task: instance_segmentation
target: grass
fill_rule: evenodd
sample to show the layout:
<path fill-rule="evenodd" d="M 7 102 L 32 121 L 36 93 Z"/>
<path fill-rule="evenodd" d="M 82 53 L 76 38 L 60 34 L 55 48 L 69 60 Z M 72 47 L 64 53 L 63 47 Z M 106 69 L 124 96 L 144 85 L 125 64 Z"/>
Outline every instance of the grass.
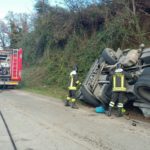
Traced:
<path fill-rule="evenodd" d="M 54 97 L 60 99 L 65 99 L 67 94 L 67 91 L 64 90 L 60 88 L 56 87 L 48 87 L 44 86 L 42 87 L 23 87 L 22 89 L 26 91 L 39 94 L 47 96 Z"/>
<path fill-rule="evenodd" d="M 23 80 L 21 84 L 20 83 L 20 88 L 26 91 L 43 95 L 57 98 L 62 99 L 66 98 L 67 93 L 68 92 L 61 87 L 57 86 L 50 85 L 52 86 L 50 86 L 48 85 L 43 83 L 45 79 L 46 81 L 45 80 L 46 84 L 48 81 L 46 80 L 48 79 L 44 78 L 49 76 L 50 79 L 51 75 L 47 72 L 46 67 L 48 66 L 44 66 L 40 67 L 42 66 L 36 67 L 38 66 L 33 66 L 29 68 L 24 68 L 23 73 Z M 52 76 L 54 76 L 53 74 Z"/>

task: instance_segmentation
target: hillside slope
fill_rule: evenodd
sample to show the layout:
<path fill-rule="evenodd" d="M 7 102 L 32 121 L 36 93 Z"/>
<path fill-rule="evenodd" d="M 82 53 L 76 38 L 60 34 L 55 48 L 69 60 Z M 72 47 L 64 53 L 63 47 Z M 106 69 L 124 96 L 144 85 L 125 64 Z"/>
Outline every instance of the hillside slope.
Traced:
<path fill-rule="evenodd" d="M 121 49 L 128 48 L 137 48 L 141 43 L 145 43 L 146 46 L 150 46 L 150 0 L 139 0 L 134 3 L 134 0 L 124 1 L 126 0 L 121 1 L 115 0 L 111 1 L 107 0 L 100 3 L 92 3 L 83 7 L 84 6 L 79 5 L 78 9 L 74 10 L 71 6 L 69 10 L 58 7 L 53 7 L 49 6 L 46 12 L 37 12 L 37 16 L 34 20 L 34 30 L 29 33 L 23 34 L 22 40 L 17 43 L 18 46 L 23 47 L 24 51 L 24 75 L 23 85 L 28 87 L 32 86 L 33 87 L 43 86 L 52 87 L 66 88 L 68 80 L 68 76 L 74 64 L 78 64 L 79 68 L 79 75 L 81 82 L 85 78 L 86 74 L 94 60 L 100 55 L 102 50 L 106 47 L 110 47 L 116 50 L 119 46 Z"/>

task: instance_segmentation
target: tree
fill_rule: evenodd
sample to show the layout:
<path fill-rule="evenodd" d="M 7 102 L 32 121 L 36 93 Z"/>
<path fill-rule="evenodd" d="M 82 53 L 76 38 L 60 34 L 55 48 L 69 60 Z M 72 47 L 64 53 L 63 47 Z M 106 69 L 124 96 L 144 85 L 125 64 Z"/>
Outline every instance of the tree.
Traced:
<path fill-rule="evenodd" d="M 0 45 L 3 49 L 7 48 L 5 47 L 8 46 L 9 42 L 8 31 L 7 25 L 2 21 L 0 19 Z"/>
<path fill-rule="evenodd" d="M 47 13 L 49 9 L 49 4 L 48 0 L 35 0 L 36 2 L 34 7 L 36 11 L 38 14 L 38 15 L 42 15 Z"/>
<path fill-rule="evenodd" d="M 64 0 L 64 1 L 66 5 L 71 11 L 76 12 L 82 10 L 82 9 L 87 7 L 88 6 L 93 3 L 96 3 L 97 1 L 98 0 L 92 1 L 94 0 Z"/>
<path fill-rule="evenodd" d="M 25 32 L 23 33 L 29 32 L 30 27 L 29 26 L 30 20 L 29 19 L 29 15 L 28 15 L 24 13 L 22 15 L 21 13 L 16 15 L 18 15 L 18 25 L 22 28 L 22 32 Z"/>
<path fill-rule="evenodd" d="M 18 13 L 14 14 L 13 12 L 8 12 L 8 15 L 6 16 L 7 22 L 9 33 L 8 33 L 10 41 L 10 47 L 13 48 L 17 48 L 17 44 L 22 38 L 23 34 L 28 33 L 29 31 L 29 25 L 28 25 L 29 23 L 27 14 L 20 14 L 22 13 L 16 14 Z"/>

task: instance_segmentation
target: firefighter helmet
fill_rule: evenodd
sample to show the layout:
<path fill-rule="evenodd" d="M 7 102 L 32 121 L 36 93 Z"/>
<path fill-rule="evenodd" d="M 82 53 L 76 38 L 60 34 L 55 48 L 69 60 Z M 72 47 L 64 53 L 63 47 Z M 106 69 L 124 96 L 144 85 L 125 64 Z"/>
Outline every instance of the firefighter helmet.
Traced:
<path fill-rule="evenodd" d="M 123 72 L 123 69 L 121 68 L 119 68 L 115 70 L 115 73 L 119 73 Z"/>
<path fill-rule="evenodd" d="M 123 67 L 121 63 L 117 63 L 116 65 L 116 69 L 119 69 Z"/>
<path fill-rule="evenodd" d="M 121 63 L 117 63 L 115 71 L 117 73 L 123 72 L 123 68 L 122 70 L 123 67 Z"/>

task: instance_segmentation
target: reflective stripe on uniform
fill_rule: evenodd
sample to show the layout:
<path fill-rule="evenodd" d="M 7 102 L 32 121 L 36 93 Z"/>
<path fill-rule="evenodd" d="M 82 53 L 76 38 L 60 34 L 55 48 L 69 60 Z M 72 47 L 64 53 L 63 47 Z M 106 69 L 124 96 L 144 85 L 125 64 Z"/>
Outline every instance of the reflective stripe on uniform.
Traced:
<path fill-rule="evenodd" d="M 77 83 L 75 84 L 81 84 L 79 80 L 75 82 Z"/>
<path fill-rule="evenodd" d="M 112 100 L 109 104 L 110 107 L 114 107 L 115 104 Z"/>
<path fill-rule="evenodd" d="M 71 74 L 70 78 L 71 77 L 70 87 L 73 87 L 73 76 Z"/>
<path fill-rule="evenodd" d="M 121 87 L 125 87 L 124 82 L 125 78 L 124 80 L 124 75 L 122 75 L 121 78 Z"/>
<path fill-rule="evenodd" d="M 123 113 L 125 113 L 126 111 L 123 107 L 121 111 Z"/>
<path fill-rule="evenodd" d="M 118 103 L 117 107 L 122 108 L 123 108 L 123 103 Z"/>
<path fill-rule="evenodd" d="M 113 90 L 116 86 L 116 77 L 117 76 L 113 75 Z"/>
<path fill-rule="evenodd" d="M 116 73 L 118 74 L 113 75 L 113 91 L 117 92 L 118 90 L 118 92 L 121 91 L 126 91 L 127 90 L 125 86 L 125 79 L 124 74 L 120 73 Z M 117 82 L 122 82 L 120 84 Z"/>
<path fill-rule="evenodd" d="M 72 97 L 71 102 L 75 102 L 76 100 L 77 99 L 73 98 Z"/>
<path fill-rule="evenodd" d="M 113 87 L 113 91 L 115 92 L 119 92 L 120 91 L 125 92 L 127 89 L 123 87 Z"/>
<path fill-rule="evenodd" d="M 73 85 L 74 83 L 74 79 L 73 75 L 70 75 L 71 80 L 70 85 L 68 88 L 70 90 L 76 90 L 78 88 Z"/>
<path fill-rule="evenodd" d="M 70 90 L 77 90 L 77 87 L 72 86 L 71 88 L 71 86 L 67 88 Z"/>
<path fill-rule="evenodd" d="M 67 97 L 68 102 L 71 98 L 69 97 Z"/>

